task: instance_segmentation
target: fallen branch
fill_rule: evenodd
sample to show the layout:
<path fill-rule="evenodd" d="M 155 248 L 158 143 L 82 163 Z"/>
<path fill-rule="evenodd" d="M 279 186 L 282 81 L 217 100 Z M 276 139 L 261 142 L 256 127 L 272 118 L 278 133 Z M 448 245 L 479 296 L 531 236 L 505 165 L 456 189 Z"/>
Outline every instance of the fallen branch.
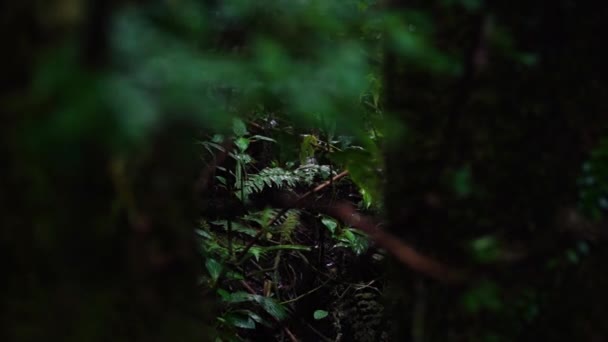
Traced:
<path fill-rule="evenodd" d="M 332 206 L 327 209 L 328 214 L 365 233 L 379 246 L 391 254 L 399 261 L 414 270 L 435 279 L 445 282 L 452 283 L 462 281 L 465 277 L 465 272 L 461 270 L 455 270 L 447 266 L 428 256 L 422 254 L 390 233 L 382 230 L 378 226 L 370 217 L 359 214 L 353 206 L 345 201 Z"/>
<path fill-rule="evenodd" d="M 446 283 L 459 283 L 467 278 L 465 270 L 456 270 L 441 263 L 433 258 L 416 251 L 413 247 L 402 241 L 394 235 L 379 228 L 372 218 L 361 214 L 348 202 L 342 202 L 335 204 L 325 205 L 325 203 L 311 202 L 304 203 L 306 199 L 330 185 L 344 176 L 348 175 L 348 171 L 344 171 L 331 179 L 319 185 L 312 190 L 294 199 L 287 195 L 282 198 L 284 208 L 271 220 L 271 224 L 292 208 L 315 208 L 328 214 L 365 233 L 379 246 L 391 254 L 400 262 L 417 272 Z M 263 234 L 265 230 L 261 230 L 248 245 L 242 253 L 240 262 L 244 261 L 247 252 Z"/>

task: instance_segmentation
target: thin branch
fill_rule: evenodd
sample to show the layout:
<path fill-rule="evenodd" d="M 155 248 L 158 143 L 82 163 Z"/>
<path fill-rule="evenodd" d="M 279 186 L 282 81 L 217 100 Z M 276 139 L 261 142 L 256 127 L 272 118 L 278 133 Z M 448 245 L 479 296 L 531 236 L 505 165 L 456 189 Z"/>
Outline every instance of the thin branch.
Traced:
<path fill-rule="evenodd" d="M 317 287 L 312 289 L 307 292 L 300 295 L 294 298 L 281 302 L 282 305 L 290 303 L 295 302 L 315 292 L 322 288 L 324 286 L 332 280 L 330 278 L 323 283 Z"/>
<path fill-rule="evenodd" d="M 332 342 L 334 341 L 330 339 L 324 335 L 310 324 L 306 321 L 302 319 L 301 321 L 317 335 L 322 341 L 327 342 Z"/>
<path fill-rule="evenodd" d="M 359 214 L 350 203 L 342 202 L 328 208 L 327 210 L 330 215 L 341 220 L 347 224 L 364 232 L 377 244 L 389 252 L 399 261 L 414 270 L 430 277 L 444 282 L 451 283 L 461 282 L 465 277 L 466 272 L 463 270 L 456 270 L 451 268 L 428 256 L 422 254 L 390 233 L 379 229 L 377 224 L 369 217 Z"/>

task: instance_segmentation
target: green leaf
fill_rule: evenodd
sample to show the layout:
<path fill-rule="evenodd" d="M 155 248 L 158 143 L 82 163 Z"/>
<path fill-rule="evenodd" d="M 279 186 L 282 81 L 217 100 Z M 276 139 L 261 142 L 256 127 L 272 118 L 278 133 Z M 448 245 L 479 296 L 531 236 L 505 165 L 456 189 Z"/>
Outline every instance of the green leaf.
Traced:
<path fill-rule="evenodd" d="M 233 314 L 237 314 L 244 317 L 248 317 L 250 318 L 257 323 L 261 324 L 267 327 L 272 327 L 272 324 L 261 316 L 255 312 L 254 312 L 250 310 L 244 309 L 242 310 L 236 310 L 231 313 Z"/>
<path fill-rule="evenodd" d="M 364 207 L 365 205 L 365 208 L 369 209 L 373 203 L 373 198 L 371 194 L 363 188 L 360 188 L 359 191 L 362 196 Z"/>
<path fill-rule="evenodd" d="M 257 302 L 261 305 L 264 310 L 274 318 L 278 320 L 282 320 L 287 317 L 287 313 L 284 307 L 277 301 L 271 298 L 260 296 L 256 296 Z"/>
<path fill-rule="evenodd" d="M 218 289 L 217 292 L 220 296 L 223 301 L 230 301 L 231 297 L 231 294 L 227 291 L 223 289 Z"/>
<path fill-rule="evenodd" d="M 323 310 L 316 310 L 315 312 L 314 310 L 313 316 L 315 320 L 320 320 L 328 316 L 329 313 L 327 311 Z"/>
<path fill-rule="evenodd" d="M 210 233 L 202 229 L 196 229 L 195 232 L 197 235 L 203 238 L 207 239 L 211 239 L 213 238 L 211 234 Z"/>
<path fill-rule="evenodd" d="M 276 140 L 269 137 L 264 136 L 260 135 L 255 135 L 251 137 L 251 139 L 260 140 L 271 142 L 276 142 Z"/>
<path fill-rule="evenodd" d="M 255 302 L 261 306 L 265 311 L 277 320 L 281 320 L 287 317 L 287 313 L 284 307 L 278 302 L 272 298 L 261 296 L 262 295 L 251 294 L 244 292 L 235 292 L 237 293 L 232 293 L 229 302 L 234 303 L 238 303 L 250 301 Z"/>
<path fill-rule="evenodd" d="M 495 237 L 491 236 L 485 236 L 474 240 L 471 244 L 472 254 L 479 262 L 486 263 L 492 262 L 496 260 L 500 255 L 500 243 Z"/>
<path fill-rule="evenodd" d="M 256 261 L 259 261 L 260 256 L 264 253 L 264 250 L 260 247 L 254 246 L 249 249 L 249 253 L 255 257 Z"/>
<path fill-rule="evenodd" d="M 368 246 L 368 241 L 366 238 L 359 236 L 353 244 L 351 248 L 353 248 L 352 249 L 356 255 L 360 255 L 364 253 L 367 250 Z"/>
<path fill-rule="evenodd" d="M 246 138 L 242 137 L 239 138 L 235 140 L 235 144 L 239 149 L 241 152 L 245 152 L 247 149 L 250 143 L 250 140 Z"/>
<path fill-rule="evenodd" d="M 223 267 L 223 265 L 216 260 L 209 258 L 211 259 L 207 259 L 205 264 L 208 271 L 213 281 L 213 282 L 217 282 L 218 279 L 220 274 Z"/>
<path fill-rule="evenodd" d="M 263 325 L 267 327 L 271 327 L 272 325 L 271 323 L 261 317 L 261 316 L 254 312 L 250 310 L 242 310 L 242 312 L 243 312 L 253 319 L 254 321 Z"/>
<path fill-rule="evenodd" d="M 329 230 L 332 234 L 335 234 L 336 229 L 338 225 L 337 221 L 333 219 L 328 217 L 324 217 L 323 219 L 322 217 L 322 222 Z"/>
<path fill-rule="evenodd" d="M 241 120 L 237 118 L 233 118 L 233 131 L 234 135 L 238 137 L 242 137 L 249 133 L 248 132 L 245 123 Z"/>
<path fill-rule="evenodd" d="M 351 244 L 355 242 L 356 238 L 354 234 L 351 230 L 345 229 L 342 233 L 339 239 L 345 242 L 351 243 Z"/>
<path fill-rule="evenodd" d="M 383 166 L 382 155 L 378 149 L 370 145 L 369 150 L 363 150 L 354 148 L 350 148 L 340 152 L 335 152 L 331 154 L 330 158 L 339 165 L 349 171 L 349 178 L 357 185 L 362 196 L 365 206 L 377 205 L 381 205 L 383 183 L 382 172 Z"/>
<path fill-rule="evenodd" d="M 243 280 L 245 279 L 244 276 L 240 273 L 232 271 L 228 271 L 227 273 L 226 271 L 226 278 L 232 280 Z"/>
<path fill-rule="evenodd" d="M 300 146 L 300 162 L 302 165 L 306 164 L 309 159 L 309 158 L 313 158 L 315 153 L 315 147 L 317 143 L 317 138 L 313 135 L 306 135 L 303 139 L 303 140 Z"/>
<path fill-rule="evenodd" d="M 220 151 L 225 152 L 225 148 L 221 145 L 213 142 L 206 142 L 203 144 L 208 145 Z"/>
<path fill-rule="evenodd" d="M 369 245 L 367 236 L 358 231 L 351 228 L 343 229 L 337 239 L 339 242 L 333 247 L 343 247 L 351 249 L 356 255 L 360 255 L 366 251 Z"/>
<path fill-rule="evenodd" d="M 255 321 L 250 317 L 249 316 L 237 313 L 229 313 L 224 316 L 224 318 L 225 322 L 235 327 L 245 329 L 255 329 L 256 325 Z"/>
<path fill-rule="evenodd" d="M 227 185 L 227 181 L 225 177 L 221 176 L 216 176 L 216 178 L 221 184 L 225 186 Z"/>

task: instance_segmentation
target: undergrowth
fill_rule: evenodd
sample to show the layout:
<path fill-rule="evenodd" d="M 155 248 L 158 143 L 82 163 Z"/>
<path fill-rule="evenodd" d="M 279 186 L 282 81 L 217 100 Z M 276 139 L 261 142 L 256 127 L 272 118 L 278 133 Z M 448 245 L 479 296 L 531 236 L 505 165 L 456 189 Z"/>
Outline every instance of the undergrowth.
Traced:
<path fill-rule="evenodd" d="M 206 269 L 200 280 L 200 286 L 220 303 L 216 316 L 217 341 L 257 340 L 262 338 L 293 339 L 294 334 L 307 340 L 340 340 L 351 325 L 352 337 L 361 335 L 344 314 L 351 311 L 349 301 L 338 294 L 366 282 L 376 282 L 377 286 L 371 286 L 377 293 L 381 292 L 380 273 L 376 267 L 369 275 L 362 277 L 350 267 L 362 260 L 372 260 L 366 235 L 319 211 L 313 205 L 296 208 L 287 203 L 279 208 L 272 196 L 278 193 L 298 200 L 306 193 L 311 194 L 312 203 L 330 203 L 337 200 L 347 200 L 366 210 L 380 210 L 380 202 L 374 203 L 365 189 L 370 180 L 357 184 L 356 179 L 338 176 L 339 172 L 347 171 L 362 174 L 355 166 L 342 164 L 332 158 L 340 154 L 370 152 L 343 136 L 338 139 L 327 133 L 296 132 L 274 136 L 271 129 L 259 131 L 262 126 L 234 120 L 232 134 L 214 135 L 201 142 L 206 160 L 219 160 L 221 155 L 228 156 L 227 161 L 214 165 L 213 180 L 209 186 L 214 197 L 206 200 L 235 204 L 217 217 L 203 213 L 198 230 L 200 249 Z M 276 151 L 286 146 L 294 146 L 291 150 Z M 278 160 L 277 155 L 291 157 Z M 260 160 L 270 161 L 261 166 Z"/>

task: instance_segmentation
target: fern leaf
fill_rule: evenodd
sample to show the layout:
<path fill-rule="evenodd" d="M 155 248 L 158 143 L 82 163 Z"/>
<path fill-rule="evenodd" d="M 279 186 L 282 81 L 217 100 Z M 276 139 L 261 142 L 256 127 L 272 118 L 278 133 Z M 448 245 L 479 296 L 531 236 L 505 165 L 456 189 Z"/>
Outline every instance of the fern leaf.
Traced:
<path fill-rule="evenodd" d="M 280 232 L 282 241 L 291 241 L 294 232 L 296 228 L 300 221 L 300 215 L 299 211 L 295 210 L 289 210 L 284 216 L 285 218 L 283 222 L 280 226 Z"/>

